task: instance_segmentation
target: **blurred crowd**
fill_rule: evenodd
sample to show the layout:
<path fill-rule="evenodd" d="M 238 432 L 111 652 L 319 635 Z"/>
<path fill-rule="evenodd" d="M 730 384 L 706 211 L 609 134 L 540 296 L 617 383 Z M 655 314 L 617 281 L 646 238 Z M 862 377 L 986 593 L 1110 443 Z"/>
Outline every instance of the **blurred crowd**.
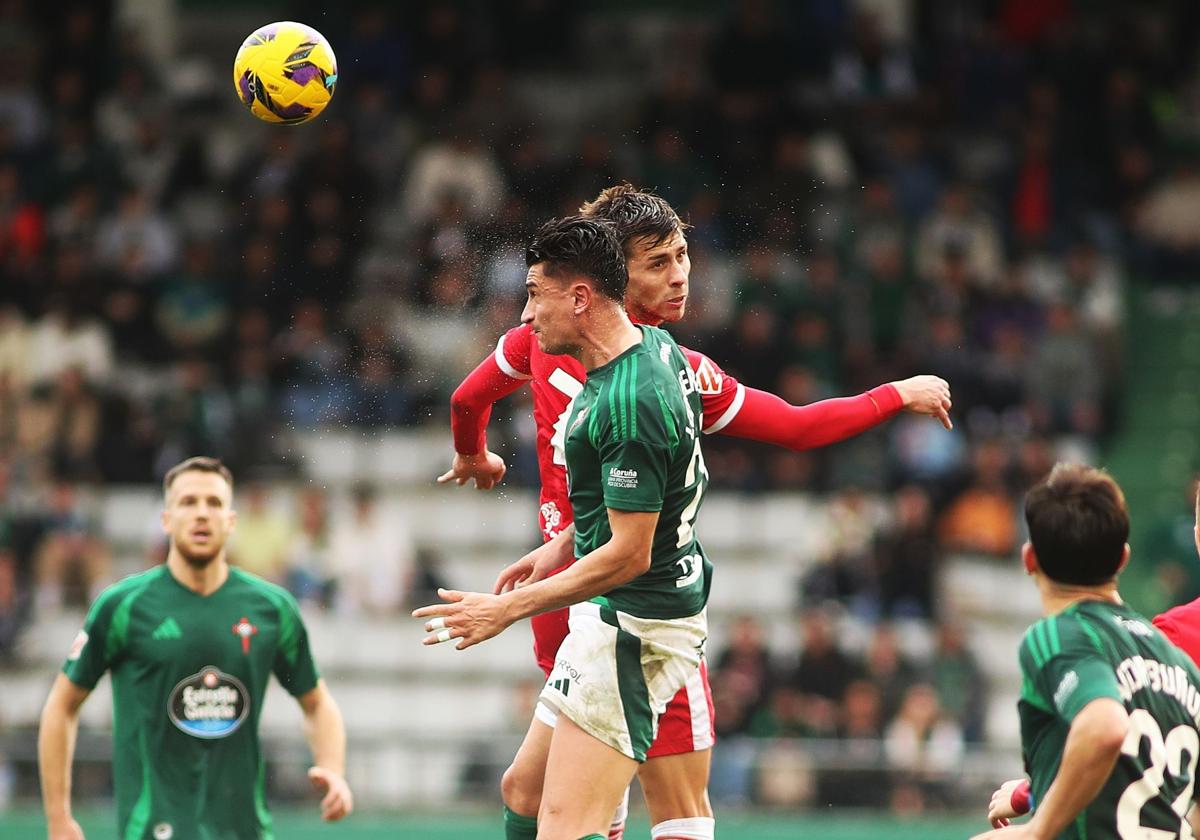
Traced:
<path fill-rule="evenodd" d="M 715 655 L 711 677 L 716 722 L 722 748 L 715 753 L 714 784 L 725 795 L 766 804 L 794 806 L 816 802 L 831 806 L 888 808 L 898 813 L 913 813 L 954 800 L 955 774 L 968 744 L 983 740 L 987 687 L 980 667 L 967 648 L 961 626 L 947 622 L 938 626 L 933 651 L 920 662 L 903 655 L 895 626 L 887 622 L 877 624 L 861 656 L 851 652 L 841 635 L 836 613 L 825 607 L 807 610 L 801 617 L 802 647 L 782 662 L 768 650 L 763 626 L 753 617 L 741 617 L 732 627 L 728 646 Z M 784 743 L 760 748 L 749 739 L 801 738 L 808 751 Z M 746 761 L 748 750 L 757 760 Z"/>
<path fill-rule="evenodd" d="M 336 16 L 301 3 L 292 16 L 318 26 L 335 46 L 342 83 L 329 110 L 311 125 L 287 129 L 256 124 L 229 89 L 227 62 L 244 31 L 190 42 L 183 26 L 169 51 L 118 19 L 114 2 L 0 2 L 0 543 L 0 651 L 36 602 L 82 601 L 114 573 L 110 548 L 81 503 L 94 486 L 153 482 L 169 465 L 197 452 L 223 457 L 241 478 L 304 478 L 286 443 L 291 432 L 335 427 L 378 431 L 429 424 L 447 429 L 447 394 L 521 311 L 524 238 L 546 216 L 564 213 L 622 179 L 659 191 L 691 226 L 692 303 L 675 335 L 747 383 L 802 404 L 918 373 L 939 374 L 953 385 L 955 433 L 912 416 L 826 452 L 778 453 L 723 439 L 706 442 L 714 487 L 751 492 L 785 489 L 833 494 L 839 545 L 803 582 L 804 603 L 837 600 L 868 615 L 940 618 L 933 595 L 940 558 L 950 551 L 1010 557 L 1020 539 L 1019 495 L 1062 455 L 1089 456 L 1117 429 L 1127 285 L 1182 280 L 1200 269 L 1199 5 L 1183 0 L 1133 3 L 1056 0 L 829 0 L 643 5 L 557 1 L 342 3 Z M 827 732 L 890 726 L 919 685 L 885 689 L 847 665 L 844 690 L 815 703 L 799 677 L 771 676 L 736 726 Z M 260 543 L 252 565 L 329 606 L 359 590 L 351 568 L 319 563 L 321 502 L 305 498 L 284 541 L 280 524 L 242 522 L 240 543 Z M 498 417 L 494 444 L 511 460 L 510 481 L 534 481 L 527 404 L 517 401 Z M 365 592 L 398 593 L 414 550 L 396 547 L 397 567 Z M 865 501 L 880 490 L 891 494 L 886 510 Z"/>

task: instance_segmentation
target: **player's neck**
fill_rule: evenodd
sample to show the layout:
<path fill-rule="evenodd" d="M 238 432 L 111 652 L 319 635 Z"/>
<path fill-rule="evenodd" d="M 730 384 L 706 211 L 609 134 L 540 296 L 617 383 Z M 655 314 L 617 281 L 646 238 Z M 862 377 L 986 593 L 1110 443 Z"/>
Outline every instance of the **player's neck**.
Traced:
<path fill-rule="evenodd" d="M 609 363 L 632 347 L 642 341 L 642 331 L 633 324 L 622 310 L 616 310 L 612 313 L 595 313 L 590 323 L 582 329 L 580 347 L 576 357 L 588 372 Z"/>
<path fill-rule="evenodd" d="M 1047 616 L 1057 615 L 1075 604 L 1085 601 L 1103 601 L 1115 604 L 1123 604 L 1115 581 L 1097 586 L 1072 586 L 1056 583 L 1040 575 L 1038 584 L 1043 606 L 1043 613 Z"/>
<path fill-rule="evenodd" d="M 168 570 L 181 585 L 201 596 L 208 596 L 221 587 L 229 577 L 229 567 L 223 552 L 203 567 L 196 567 L 184 559 L 173 546 L 169 551 L 167 561 Z"/>

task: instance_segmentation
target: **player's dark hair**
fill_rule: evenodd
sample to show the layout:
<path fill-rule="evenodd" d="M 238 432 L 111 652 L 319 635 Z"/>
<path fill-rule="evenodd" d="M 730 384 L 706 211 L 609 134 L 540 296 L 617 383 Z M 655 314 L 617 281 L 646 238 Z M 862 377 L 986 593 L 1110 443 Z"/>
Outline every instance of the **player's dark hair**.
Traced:
<path fill-rule="evenodd" d="M 571 216 L 559 219 L 552 219 L 540 228 L 526 250 L 526 264 L 530 267 L 541 262 L 545 276 L 557 279 L 572 275 L 578 275 L 590 280 L 603 295 L 620 303 L 623 299 L 628 279 L 624 258 L 612 226 L 602 221 L 578 216 Z"/>
<path fill-rule="evenodd" d="M 1051 580 L 1059 583 L 1091 586 L 1111 581 L 1119 571 L 1130 530 L 1130 522 L 1124 495 L 1112 477 L 1102 470 L 1076 464 L 1058 463 L 1046 478 L 1028 492 L 1025 503 L 1025 518 L 1039 566 Z"/>
<path fill-rule="evenodd" d="M 683 222 L 668 202 L 651 191 L 641 190 L 626 182 L 606 188 L 594 199 L 583 204 L 578 212 L 585 217 L 602 219 L 613 225 L 618 239 L 628 258 L 631 244 L 645 240 L 651 248 L 663 244 L 676 234 L 685 232 L 690 226 Z"/>
<path fill-rule="evenodd" d="M 220 475 L 229 485 L 232 490 L 233 484 L 233 477 L 229 468 L 222 463 L 220 459 L 204 456 L 196 456 L 187 459 L 171 468 L 163 478 L 163 489 L 164 495 L 169 493 L 170 488 L 178 476 L 186 472 L 206 472 Z"/>

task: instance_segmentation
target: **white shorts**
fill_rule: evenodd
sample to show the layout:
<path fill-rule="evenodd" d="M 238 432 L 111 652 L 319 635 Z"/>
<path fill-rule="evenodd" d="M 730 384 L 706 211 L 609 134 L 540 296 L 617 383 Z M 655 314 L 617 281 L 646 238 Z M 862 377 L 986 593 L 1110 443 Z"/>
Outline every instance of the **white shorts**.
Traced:
<path fill-rule="evenodd" d="M 555 665 L 538 699 L 552 710 L 563 715 L 597 739 L 639 762 L 644 761 L 657 729 L 658 719 L 672 698 L 699 669 L 707 634 L 706 611 L 680 619 L 643 619 L 590 602 L 570 607 L 569 632 L 558 652 Z"/>

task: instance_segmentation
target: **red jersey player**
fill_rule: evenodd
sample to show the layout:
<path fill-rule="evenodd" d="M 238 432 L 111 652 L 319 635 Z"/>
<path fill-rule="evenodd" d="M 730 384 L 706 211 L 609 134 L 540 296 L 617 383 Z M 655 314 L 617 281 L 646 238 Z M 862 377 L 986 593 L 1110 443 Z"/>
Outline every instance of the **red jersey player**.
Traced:
<path fill-rule="evenodd" d="M 452 427 L 456 452 L 453 465 L 438 482 L 474 480 L 478 489 L 489 489 L 505 475 L 504 461 L 486 449 L 486 428 L 492 404 L 528 383 L 533 391 L 541 492 L 538 521 L 547 544 L 504 571 L 496 589 L 540 576 L 548 565 L 558 567 L 571 562 L 570 539 L 559 538 L 572 527 L 561 442 L 570 403 L 586 377 L 581 365 L 571 357 L 543 354 L 529 327 L 522 324 L 501 337 L 496 348 L 461 384 L 452 397 Z M 858 396 L 828 400 L 805 406 L 793 406 L 776 396 L 743 386 L 705 355 L 683 348 L 694 370 L 703 402 L 703 431 L 753 439 L 798 450 L 827 445 L 856 435 L 905 410 L 935 416 L 949 429 L 949 385 L 935 376 L 921 376 L 880 386 Z M 713 821 L 706 791 L 713 732 L 711 698 L 705 670 L 693 684 L 680 691 L 660 720 L 656 739 L 639 774 L 652 822 L 653 839 L 713 837 Z M 608 188 L 581 212 L 613 222 L 625 252 L 629 274 L 626 307 L 633 321 L 654 325 L 681 320 L 686 308 L 690 267 L 683 222 L 662 198 L 624 185 Z M 553 715 L 542 707 L 503 782 L 507 838 L 533 837 Z M 548 674 L 567 631 L 566 610 L 536 616 L 532 621 L 538 665 Z M 620 838 L 623 828 L 623 813 L 619 813 L 609 837 Z"/>
<path fill-rule="evenodd" d="M 1188 603 L 1174 607 L 1155 617 L 1152 623 L 1160 630 L 1176 645 L 1189 655 L 1200 666 L 1200 599 L 1196 599 Z M 1196 509 L 1196 520 L 1193 534 L 1198 552 L 1200 552 L 1200 487 L 1198 487 L 1195 501 Z"/>

